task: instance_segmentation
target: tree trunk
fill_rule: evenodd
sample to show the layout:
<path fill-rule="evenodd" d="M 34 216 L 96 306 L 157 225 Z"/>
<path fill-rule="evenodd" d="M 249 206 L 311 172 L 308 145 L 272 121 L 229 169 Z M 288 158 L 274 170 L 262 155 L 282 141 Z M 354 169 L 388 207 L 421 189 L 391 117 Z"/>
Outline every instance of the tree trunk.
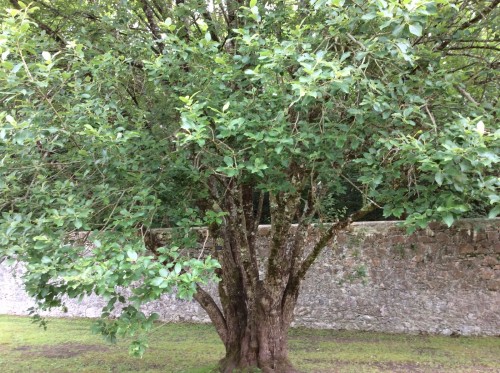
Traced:
<path fill-rule="evenodd" d="M 212 232 L 213 237 L 220 237 L 223 243 L 222 248 L 216 255 L 221 265 L 219 291 L 222 318 L 224 322 L 214 323 L 224 343 L 227 355 L 220 362 L 221 372 L 252 372 L 257 368 L 266 373 L 296 373 L 288 359 L 287 333 L 292 320 L 300 282 L 288 266 L 284 265 L 287 246 L 290 242 L 287 236 L 290 226 L 291 218 L 283 219 L 273 227 L 269 244 L 269 258 L 258 258 L 256 243 L 258 219 L 253 213 L 253 190 L 244 186 L 236 186 L 228 185 L 225 201 L 225 209 L 228 213 L 224 224 Z M 220 317 L 209 313 L 211 318 Z M 275 226 L 281 227 L 277 233 Z"/>
<path fill-rule="evenodd" d="M 287 333 L 293 318 L 293 313 L 299 290 L 300 281 L 293 277 L 293 281 L 288 279 L 289 274 L 285 272 L 279 281 L 271 281 L 272 276 L 268 276 L 263 280 L 259 279 L 255 282 L 245 279 L 245 275 L 240 272 L 220 272 L 219 294 L 222 307 L 218 308 L 215 302 L 209 297 L 203 298 L 204 291 L 200 288 L 196 298 L 209 315 L 225 346 L 226 355 L 220 362 L 220 371 L 224 373 L 237 372 L 291 373 L 296 372 L 288 358 Z M 228 257 L 222 256 L 220 260 L 223 268 L 228 267 Z"/>
<path fill-rule="evenodd" d="M 293 309 L 292 304 L 288 303 L 286 307 L 281 306 L 281 301 L 277 304 L 271 304 L 269 295 L 259 291 L 254 305 L 247 306 L 248 302 L 237 302 L 227 299 L 232 304 L 228 307 L 235 309 L 237 314 L 246 316 L 242 319 L 234 319 L 226 317 L 226 319 L 231 321 L 227 323 L 228 337 L 225 342 L 226 355 L 220 362 L 220 371 L 224 373 L 237 372 L 253 372 L 258 368 L 263 373 L 289 373 L 298 372 L 293 367 L 288 358 L 287 332 L 292 319 Z M 256 312 L 249 312 L 252 308 Z"/>
<path fill-rule="evenodd" d="M 308 207 L 307 202 L 302 208 L 300 193 L 291 194 L 279 193 L 270 195 L 271 229 L 267 245 L 267 253 L 258 253 L 256 235 L 257 237 L 261 207 L 258 208 L 257 216 L 253 214 L 253 189 L 228 180 L 224 185 L 224 196 L 220 205 L 226 213 L 224 223 L 210 228 L 210 235 L 222 245 L 214 254 L 221 265 L 218 275 L 220 279 L 219 285 L 220 307 L 209 294 L 199 287 L 195 298 L 209 315 L 226 348 L 226 356 L 220 361 L 220 371 L 224 373 L 240 372 L 287 373 L 297 372 L 288 359 L 287 333 L 292 320 L 301 282 L 314 261 L 328 242 L 353 221 L 367 213 L 369 209 L 356 212 L 345 219 L 332 224 L 319 238 L 309 250 L 305 251 L 305 244 L 308 234 L 308 219 L 313 215 L 315 210 Z M 298 211 L 302 211 L 298 224 L 292 228 L 292 219 Z M 211 189 L 214 200 L 218 200 L 219 192 L 213 183 Z"/>
<path fill-rule="evenodd" d="M 274 355 L 267 353 L 256 355 L 250 352 L 251 347 L 246 341 L 242 341 L 238 346 L 233 346 L 229 349 L 226 348 L 226 356 L 220 362 L 220 370 L 222 373 L 245 372 L 282 373 L 294 373 L 298 372 L 292 365 L 288 359 L 286 341 L 286 336 L 282 336 L 280 331 L 275 333 L 280 335 L 272 335 L 273 340 L 272 342 L 279 351 L 275 351 Z M 271 333 L 275 330 L 263 330 L 262 333 Z M 268 334 L 267 339 L 272 338 Z"/>

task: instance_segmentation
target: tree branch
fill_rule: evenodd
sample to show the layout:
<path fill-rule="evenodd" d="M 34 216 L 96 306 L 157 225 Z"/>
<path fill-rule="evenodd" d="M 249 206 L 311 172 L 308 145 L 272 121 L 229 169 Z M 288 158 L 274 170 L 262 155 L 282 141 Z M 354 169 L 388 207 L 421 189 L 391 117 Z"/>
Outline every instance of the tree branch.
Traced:
<path fill-rule="evenodd" d="M 212 40 L 220 43 L 220 39 L 215 30 L 214 23 L 211 14 L 207 11 L 209 10 L 205 10 L 202 14 L 202 16 L 204 20 L 208 27 L 208 30 L 210 34 Z"/>
<path fill-rule="evenodd" d="M 275 195 L 270 192 L 271 218 L 271 239 L 269 256 L 267 262 L 267 278 L 279 279 L 287 268 L 283 263 L 286 259 L 286 254 L 285 245 L 290 229 L 294 214 L 300 201 L 300 195 L 279 192 Z"/>
<path fill-rule="evenodd" d="M 44 31 L 63 47 L 65 47 L 67 43 L 66 42 L 59 34 L 46 24 L 43 22 L 39 20 L 33 15 L 29 16 L 32 18 L 39 27 L 41 29 Z M 21 7 L 18 0 L 10 0 L 10 2 L 14 8 L 19 10 L 22 8 Z"/>
<path fill-rule="evenodd" d="M 366 206 L 360 210 L 352 214 L 348 218 L 344 219 L 332 224 L 328 230 L 319 240 L 316 244 L 311 252 L 305 259 L 302 263 L 301 267 L 297 274 L 299 280 L 303 279 L 305 275 L 318 256 L 322 251 L 326 245 L 332 238 L 337 236 L 339 232 L 349 226 L 353 222 L 359 220 L 365 216 L 372 211 L 376 209 L 375 204 L 371 204 Z"/>
<path fill-rule="evenodd" d="M 366 46 L 356 39 L 352 34 L 348 33 L 347 34 L 348 38 L 356 44 L 361 47 L 362 50 L 367 50 Z"/>
<path fill-rule="evenodd" d="M 207 313 L 213 323 L 215 327 L 217 332 L 224 343 L 226 343 L 228 331 L 226 321 L 222 312 L 212 297 L 203 289 L 197 284 L 196 287 L 198 291 L 194 294 L 194 298 Z"/>
<path fill-rule="evenodd" d="M 473 46 L 452 47 L 449 47 L 446 49 L 451 50 L 459 50 L 478 49 L 484 49 L 491 50 L 500 51 L 500 48 L 492 46 L 484 45 L 475 45 L 477 46 L 471 45 Z"/>
<path fill-rule="evenodd" d="M 491 4 L 482 11 L 476 16 L 470 20 L 460 25 L 456 31 L 463 30 L 469 27 L 483 19 L 490 13 L 495 9 L 500 2 L 500 0 L 494 0 Z M 434 51 L 441 51 L 445 49 L 451 42 L 452 40 L 450 39 L 446 39 L 448 40 L 443 40 L 439 45 L 434 48 Z"/>
<path fill-rule="evenodd" d="M 154 12 L 152 8 L 149 4 L 147 0 L 140 0 L 143 5 L 143 10 L 146 17 L 148 21 L 148 26 L 152 34 L 156 39 L 157 44 L 160 50 L 160 54 L 162 54 L 165 47 L 164 45 L 165 44 L 160 41 L 161 39 L 161 31 L 156 22 Z"/>
<path fill-rule="evenodd" d="M 476 105 L 480 105 L 466 90 L 458 85 L 455 85 L 455 87 L 462 95 L 465 98 L 469 101 Z"/>
<path fill-rule="evenodd" d="M 341 174 L 339 175 L 345 180 L 352 186 L 368 201 L 373 205 L 378 208 L 383 208 L 380 206 L 374 201 L 367 196 L 366 192 L 363 191 L 348 178 L 345 175 Z"/>

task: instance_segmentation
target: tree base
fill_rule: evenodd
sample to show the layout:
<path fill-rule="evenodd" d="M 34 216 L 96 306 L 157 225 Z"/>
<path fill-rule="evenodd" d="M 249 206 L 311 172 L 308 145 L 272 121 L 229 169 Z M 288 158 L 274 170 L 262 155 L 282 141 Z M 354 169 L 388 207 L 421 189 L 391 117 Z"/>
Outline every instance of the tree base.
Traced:
<path fill-rule="evenodd" d="M 275 361 L 265 364 L 257 362 L 253 364 L 243 363 L 238 359 L 231 358 L 227 356 L 219 362 L 219 371 L 222 373 L 301 373 L 294 367 L 287 358 L 282 361 Z"/>

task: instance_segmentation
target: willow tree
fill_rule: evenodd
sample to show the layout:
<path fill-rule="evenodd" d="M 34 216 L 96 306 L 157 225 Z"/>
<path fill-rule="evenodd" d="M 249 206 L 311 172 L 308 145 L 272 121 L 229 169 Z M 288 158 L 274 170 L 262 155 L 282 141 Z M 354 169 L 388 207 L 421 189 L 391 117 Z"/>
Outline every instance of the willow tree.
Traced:
<path fill-rule="evenodd" d="M 194 298 L 207 311 L 227 351 L 219 366 L 222 372 L 259 368 L 264 372 L 294 372 L 287 355 L 287 334 L 302 281 L 325 246 L 349 225 L 377 207 L 387 216 L 404 219 L 410 231 L 437 220 L 451 225 L 456 218 L 482 207 L 493 217 L 499 212 L 498 147 L 498 26 L 494 23 L 499 1 L 407 0 L 350 1 L 346 0 L 286 1 L 122 0 L 34 1 L 29 8 L 18 0 L 3 1 L 0 73 L 2 96 L 0 102 L 0 210 L 0 245 L 2 257 L 25 263 L 24 283 L 42 310 L 63 305 L 63 296 L 76 297 L 95 292 L 109 300 L 98 328 L 110 338 L 149 330 L 155 317 L 141 313 L 140 305 L 173 290 L 182 298 Z M 265 204 L 270 210 L 271 230 L 266 256 L 257 255 L 256 234 Z M 218 249 L 209 255 L 188 249 L 197 247 L 189 232 L 206 225 Z M 151 230 L 155 227 L 173 227 L 172 240 L 160 244 Z M 346 188 L 358 191 L 360 206 L 346 208 Z M 209 280 L 218 280 L 219 304 L 203 289 Z M 120 302 L 124 306 L 118 319 L 105 319 Z M 130 348 L 141 355 L 146 342 L 138 339 Z"/>

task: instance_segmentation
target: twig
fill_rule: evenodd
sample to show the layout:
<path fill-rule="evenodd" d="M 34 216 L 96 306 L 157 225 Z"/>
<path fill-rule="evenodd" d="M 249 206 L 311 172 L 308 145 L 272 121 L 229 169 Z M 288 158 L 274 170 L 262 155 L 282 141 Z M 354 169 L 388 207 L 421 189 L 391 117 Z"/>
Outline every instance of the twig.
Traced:
<path fill-rule="evenodd" d="M 437 133 L 437 125 L 435 119 L 433 115 L 430 111 L 427 104 L 425 104 L 424 107 L 434 127 L 435 132 Z"/>
<path fill-rule="evenodd" d="M 348 33 L 345 35 L 347 35 L 349 39 L 350 39 L 355 43 L 361 47 L 362 49 L 366 51 L 367 50 L 366 46 L 356 39 L 352 34 Z"/>
<path fill-rule="evenodd" d="M 463 88 L 458 85 L 455 85 L 456 89 L 461 93 L 463 97 L 467 99 L 469 101 L 479 106 L 480 104 Z"/>
<path fill-rule="evenodd" d="M 205 240 L 203 244 L 202 249 L 198 257 L 198 261 L 199 260 L 201 259 L 205 249 L 207 241 L 208 241 L 210 235 L 209 230 L 210 229 L 206 229 L 206 235 Z"/>
<path fill-rule="evenodd" d="M 363 191 L 349 179 L 345 176 L 342 174 L 339 175 L 344 179 L 359 192 L 367 199 L 370 203 L 378 208 L 382 208 L 382 207 L 366 195 L 367 194 Z"/>

